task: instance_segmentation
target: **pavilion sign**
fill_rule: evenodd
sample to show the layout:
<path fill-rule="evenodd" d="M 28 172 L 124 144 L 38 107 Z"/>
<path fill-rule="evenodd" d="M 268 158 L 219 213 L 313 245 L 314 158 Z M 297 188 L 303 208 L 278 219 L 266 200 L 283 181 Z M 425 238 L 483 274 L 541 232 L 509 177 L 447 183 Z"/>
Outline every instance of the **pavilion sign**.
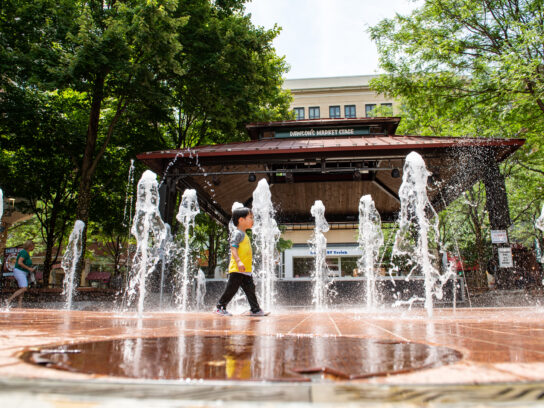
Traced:
<path fill-rule="evenodd" d="M 275 138 L 305 137 L 312 137 L 335 136 L 351 136 L 366 135 L 370 134 L 369 127 L 360 127 L 358 128 L 353 127 L 349 128 L 315 128 L 297 129 L 281 131 L 275 131 Z"/>

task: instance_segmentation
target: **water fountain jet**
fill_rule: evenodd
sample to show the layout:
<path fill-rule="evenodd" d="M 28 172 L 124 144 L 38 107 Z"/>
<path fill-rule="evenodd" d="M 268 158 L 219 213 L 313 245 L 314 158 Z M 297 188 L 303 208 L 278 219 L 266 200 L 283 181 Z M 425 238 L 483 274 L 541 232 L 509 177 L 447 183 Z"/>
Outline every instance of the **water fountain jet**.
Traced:
<path fill-rule="evenodd" d="M 132 262 L 133 266 L 127 294 L 127 302 L 129 306 L 138 294 L 138 305 L 137 309 L 139 318 L 143 317 L 144 302 L 146 293 L 146 279 L 157 267 L 161 259 L 161 251 L 166 247 L 167 233 L 167 229 L 160 215 L 159 208 L 159 200 L 157 176 L 154 172 L 147 170 L 143 174 L 138 184 L 137 191 L 137 197 L 135 213 L 131 230 L 137 241 L 136 251 Z"/>
<path fill-rule="evenodd" d="M 196 309 L 199 310 L 203 310 L 205 309 L 204 298 L 206 294 L 206 280 L 204 272 L 200 269 L 199 268 L 196 278 Z"/>
<path fill-rule="evenodd" d="M 71 233 L 69 239 L 61 264 L 62 268 L 65 272 L 62 295 L 64 295 L 66 300 L 65 307 L 67 310 L 71 310 L 75 283 L 74 282 L 75 274 L 79 260 L 82 254 L 82 246 L 83 232 L 86 224 L 81 220 L 77 220 Z"/>
<path fill-rule="evenodd" d="M 275 271 L 278 260 L 278 254 L 276 248 L 280 235 L 280 231 L 274 218 L 275 213 L 271 199 L 271 194 L 269 186 L 266 179 L 261 179 L 253 193 L 253 201 L 252 210 L 254 217 L 254 224 L 252 230 L 254 243 L 257 250 L 254 259 L 258 293 L 260 297 L 262 306 L 265 310 L 269 311 L 273 309 L 273 302 L 276 297 L 274 284 L 276 279 Z"/>
<path fill-rule="evenodd" d="M 195 217 L 199 214 L 200 210 L 198 204 L 196 189 L 188 189 L 184 191 L 176 218 L 181 223 L 183 230 L 183 240 L 184 246 L 182 250 L 182 267 L 180 272 L 177 276 L 179 284 L 179 290 L 176 296 L 176 304 L 178 304 L 179 310 L 183 312 L 188 310 L 189 291 L 192 275 L 190 272 L 191 255 L 190 257 L 190 232 L 194 229 Z"/>
<path fill-rule="evenodd" d="M 403 180 L 399 192 L 401 207 L 399 218 L 399 229 L 396 235 L 392 254 L 392 258 L 397 257 L 405 259 L 410 270 L 406 277 L 408 281 L 413 274 L 420 272 L 424 275 L 424 284 L 425 298 L 413 297 L 407 302 L 411 304 L 417 300 L 424 300 L 424 304 L 428 317 L 433 317 L 433 296 L 440 300 L 443 295 L 442 288 L 451 275 L 451 270 L 442 275 L 433 264 L 435 257 L 430 254 L 429 241 L 437 242 L 439 236 L 438 225 L 438 215 L 430 203 L 427 194 L 427 181 L 430 174 L 427 170 L 423 159 L 417 152 L 411 152 L 406 158 L 403 173 Z"/>
<path fill-rule="evenodd" d="M 329 271 L 326 262 L 326 251 L 327 241 L 324 233 L 329 231 L 329 225 L 325 218 L 325 208 L 322 200 L 317 200 L 311 208 L 311 213 L 315 220 L 315 226 L 312 238 L 309 242 L 311 250 L 315 255 L 315 266 L 312 274 L 313 286 L 313 291 L 312 302 L 315 306 L 316 310 L 322 310 L 326 307 L 326 302 L 329 297 L 329 287 L 332 282 L 329 278 Z"/>
<path fill-rule="evenodd" d="M 363 271 L 366 281 L 366 307 L 368 311 L 377 308 L 376 277 L 376 273 L 375 266 L 379 256 L 380 249 L 384 243 L 383 233 L 381 227 L 381 218 L 370 195 L 366 195 L 361 197 L 359 204 L 359 231 L 358 238 L 359 246 L 363 253 L 358 262 L 359 271 Z"/>

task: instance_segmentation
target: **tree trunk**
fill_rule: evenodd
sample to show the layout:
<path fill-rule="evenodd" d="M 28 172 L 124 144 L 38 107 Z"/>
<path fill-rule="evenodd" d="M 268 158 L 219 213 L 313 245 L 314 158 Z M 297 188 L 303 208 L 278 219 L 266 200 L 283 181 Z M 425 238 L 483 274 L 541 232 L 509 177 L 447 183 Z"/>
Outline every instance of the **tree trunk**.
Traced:
<path fill-rule="evenodd" d="M 483 180 L 486 190 L 486 208 L 488 213 L 491 229 L 496 230 L 507 230 L 511 223 L 504 176 L 500 171 L 498 164 L 490 152 L 483 157 L 483 163 L 482 172 Z"/>
<path fill-rule="evenodd" d="M 78 200 L 77 205 L 76 218 L 84 222 L 85 226 L 82 233 L 82 254 L 77 265 L 76 270 L 75 284 L 79 285 L 81 273 L 83 269 L 86 246 L 86 236 L 89 217 L 89 211 L 91 199 L 92 178 L 93 178 L 95 167 L 94 163 L 95 151 L 98 135 L 101 105 L 104 96 L 103 92 L 105 76 L 100 76 L 96 79 L 94 88 L 87 132 L 86 143 L 80 171 L 80 182 L 78 190 Z"/>
<path fill-rule="evenodd" d="M 482 162 L 482 172 L 483 180 L 486 190 L 486 206 L 488 213 L 491 230 L 507 230 L 511 224 L 504 176 L 500 171 L 499 167 L 491 152 L 487 152 L 484 156 Z M 513 272 L 512 268 L 498 268 L 497 276 L 495 276 L 498 288 L 509 288 Z M 493 244 L 493 256 L 498 263 L 498 247 L 510 244 Z"/>
<path fill-rule="evenodd" d="M 6 248 L 7 243 L 8 231 L 11 226 L 12 225 L 0 220 L 0 231 L 0 255 L 3 258 L 5 248 Z"/>
<path fill-rule="evenodd" d="M 478 262 L 477 281 L 477 286 L 481 288 L 487 288 L 487 278 L 485 270 L 486 263 L 484 257 L 485 257 L 484 242 L 482 235 L 481 230 L 480 231 L 476 238 L 476 246 Z"/>
<path fill-rule="evenodd" d="M 57 224 L 58 214 L 58 207 L 61 200 L 60 199 L 62 192 L 56 194 L 52 204 L 51 215 L 48 221 L 49 225 L 46 231 L 47 234 L 45 238 L 46 246 L 45 256 L 43 266 L 43 280 L 44 286 L 49 287 L 49 278 L 52 265 L 53 262 L 52 259 L 53 248 L 55 244 L 55 233 Z"/>
<path fill-rule="evenodd" d="M 52 255 L 54 243 L 54 239 L 48 234 L 46 241 L 46 248 L 43 267 L 44 267 L 43 274 L 43 282 L 45 287 L 49 287 L 49 278 L 52 265 Z"/>
<path fill-rule="evenodd" d="M 478 202 L 473 190 L 470 190 L 469 197 L 470 197 L 469 212 L 469 216 L 471 220 L 475 237 L 475 241 L 478 263 L 478 269 L 475 273 L 475 278 L 477 288 L 487 287 L 487 278 L 485 274 L 484 247 L 484 241 L 482 228 L 483 220 L 479 215 L 478 206 L 473 204 Z"/>

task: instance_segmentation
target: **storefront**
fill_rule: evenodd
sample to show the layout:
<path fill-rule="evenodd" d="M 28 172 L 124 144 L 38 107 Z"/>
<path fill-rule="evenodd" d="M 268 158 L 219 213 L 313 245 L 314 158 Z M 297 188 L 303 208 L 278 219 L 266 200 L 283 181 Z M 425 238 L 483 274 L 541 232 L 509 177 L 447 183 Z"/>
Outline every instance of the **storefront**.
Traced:
<path fill-rule="evenodd" d="M 327 256 L 326 260 L 329 271 L 330 278 L 360 278 L 360 274 L 357 266 L 357 260 L 362 256 L 362 252 L 356 244 L 345 243 L 347 244 L 335 244 L 327 246 Z M 310 279 L 314 265 L 314 253 L 308 245 L 300 244 L 295 244 L 292 248 L 285 250 L 282 256 L 282 279 Z"/>

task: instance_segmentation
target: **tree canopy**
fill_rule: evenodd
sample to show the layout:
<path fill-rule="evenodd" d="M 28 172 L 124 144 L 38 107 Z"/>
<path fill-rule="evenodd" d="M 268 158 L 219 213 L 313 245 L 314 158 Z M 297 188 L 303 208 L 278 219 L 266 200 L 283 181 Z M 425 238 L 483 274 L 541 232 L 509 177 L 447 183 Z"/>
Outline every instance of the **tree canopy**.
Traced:
<path fill-rule="evenodd" d="M 381 66 L 387 72 L 372 83 L 373 89 L 400 100 L 403 118 L 399 132 L 433 135 L 507 138 L 522 137 L 526 139 L 525 145 L 501 167 L 506 180 L 512 224 L 510 231 L 511 239 L 529 245 L 536 234 L 533 221 L 543 203 L 544 191 L 544 53 L 544 4 L 539 0 L 427 0 L 409 15 L 385 19 L 370 29 L 371 36 L 377 43 Z M 484 207 L 485 193 L 478 184 L 467 192 L 442 215 L 450 230 L 448 237 L 450 244 L 459 243 L 465 251 L 463 255 L 470 259 L 478 258 L 481 263 L 489 245 L 487 211 Z M 452 236 L 451 231 L 457 231 L 457 236 Z"/>
<path fill-rule="evenodd" d="M 75 218 L 97 225 L 95 231 L 122 233 L 120 206 L 125 196 L 126 177 L 131 160 L 141 151 L 180 147 L 242 139 L 246 122 L 288 117 L 289 96 L 281 87 L 283 73 L 288 69 L 284 60 L 276 55 L 271 43 L 280 30 L 255 27 L 244 13 L 244 0 L 225 0 L 210 2 L 206 0 L 133 0 L 126 2 L 111 0 L 29 0 L 7 0 L 2 2 L 0 17 L 0 110 L 3 114 L 0 130 L 1 186 L 21 197 L 46 203 L 52 188 L 61 189 L 55 197 L 68 193 Z M 19 183 L 17 177 L 26 179 L 31 171 L 36 183 Z M 26 158 L 30 168 L 17 169 L 18 163 Z M 32 166 L 34 162 L 48 164 L 49 168 Z M 27 116 L 33 117 L 19 124 L 19 119 Z"/>

